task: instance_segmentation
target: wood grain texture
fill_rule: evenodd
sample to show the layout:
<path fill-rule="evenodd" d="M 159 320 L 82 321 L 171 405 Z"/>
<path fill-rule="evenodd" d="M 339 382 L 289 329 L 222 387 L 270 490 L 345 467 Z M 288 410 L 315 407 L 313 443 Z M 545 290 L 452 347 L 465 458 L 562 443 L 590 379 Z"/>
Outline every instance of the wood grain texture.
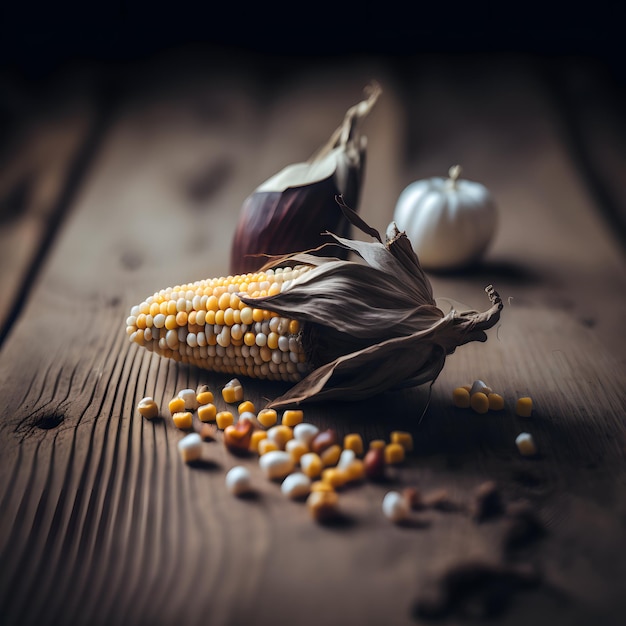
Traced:
<path fill-rule="evenodd" d="M 149 80 L 130 92 L 85 181 L 21 319 L 1 350 L 0 395 L 5 402 L 0 423 L 0 623 L 5 624 L 293 624 L 427 624 L 412 613 L 418 593 L 449 566 L 464 560 L 537 564 L 545 579 L 537 589 L 519 591 L 498 624 L 618 624 L 626 606 L 623 593 L 626 565 L 616 556 L 626 549 L 624 346 L 621 336 L 610 339 L 625 308 L 623 262 L 554 129 L 553 112 L 529 66 L 467 65 L 465 75 L 445 59 L 395 67 L 363 63 L 309 70 L 268 91 L 257 74 L 157 72 L 159 87 Z M 302 502 L 286 502 L 277 485 L 262 478 L 255 460 L 232 458 L 218 441 L 204 445 L 204 462 L 192 468 L 181 464 L 175 445 L 182 435 L 167 418 L 148 423 L 134 409 L 140 398 L 151 394 L 163 408 L 179 389 L 206 383 L 216 392 L 229 378 L 161 359 L 128 343 L 122 326 L 130 306 L 161 287 L 227 272 L 229 240 L 241 201 L 250 190 L 287 163 L 310 156 L 375 72 L 386 92 L 367 124 L 370 152 L 362 213 L 369 222 L 384 230 L 402 186 L 416 178 L 441 174 L 454 160 L 465 164 L 467 175 L 492 187 L 502 209 L 501 230 L 485 266 L 468 275 L 432 276 L 436 293 L 479 308 L 486 304 L 483 285 L 494 281 L 507 301 L 500 323 L 485 344 L 463 346 L 451 355 L 435 387 L 385 394 L 366 402 L 309 406 L 306 419 L 344 434 L 358 430 L 367 441 L 400 428 L 414 433 L 415 451 L 385 482 L 354 485 L 341 492 L 342 521 L 325 527 L 312 522 Z M 468 515 L 474 490 L 486 479 L 497 480 L 506 503 L 528 498 L 547 528 L 545 538 L 503 558 L 504 517 L 478 524 Z M 425 493 L 444 487 L 456 509 L 415 511 L 412 524 L 396 527 L 383 517 L 379 506 L 386 490 L 416 485 Z M 505 396 L 506 410 L 481 416 L 451 406 L 450 390 L 479 377 Z M 254 498 L 235 499 L 224 490 L 224 471 L 240 462 L 250 467 L 257 490 Z M 541 453 L 537 459 L 520 459 L 513 440 L 523 429 L 533 432 Z M 246 380 L 246 396 L 259 405 L 283 386 Z M 517 396 L 531 394 L 536 408 L 532 419 L 516 418 L 512 409 Z"/>

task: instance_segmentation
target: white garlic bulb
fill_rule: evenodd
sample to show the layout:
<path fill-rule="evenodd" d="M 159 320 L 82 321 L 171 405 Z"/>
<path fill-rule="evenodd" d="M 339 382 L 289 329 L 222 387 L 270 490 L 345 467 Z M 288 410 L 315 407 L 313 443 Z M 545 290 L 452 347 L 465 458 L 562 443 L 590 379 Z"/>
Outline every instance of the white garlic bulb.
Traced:
<path fill-rule="evenodd" d="M 438 270 L 455 270 L 464 268 L 478 261 L 484 254 L 496 232 L 498 213 L 492 194 L 483 184 L 458 178 L 462 169 L 457 165 L 449 169 L 449 178 L 435 177 L 410 183 L 400 194 L 394 212 L 394 220 L 400 231 L 405 231 L 425 269 Z"/>

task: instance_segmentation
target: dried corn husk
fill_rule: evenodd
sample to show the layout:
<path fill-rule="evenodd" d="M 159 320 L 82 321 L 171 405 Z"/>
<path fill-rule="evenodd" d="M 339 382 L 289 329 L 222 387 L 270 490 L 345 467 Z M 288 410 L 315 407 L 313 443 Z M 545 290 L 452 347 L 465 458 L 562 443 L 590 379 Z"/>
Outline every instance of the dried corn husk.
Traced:
<path fill-rule="evenodd" d="M 331 240 L 323 234 L 328 230 L 347 237 L 350 225 L 336 208 L 335 195 L 342 195 L 350 206 L 358 209 L 365 168 L 367 141 L 360 131 L 360 123 L 370 112 L 382 90 L 376 83 L 366 89 L 367 98 L 347 111 L 343 121 L 323 147 L 306 162 L 289 165 L 258 187 L 243 203 L 231 247 L 230 271 L 234 274 L 256 271 L 265 261 L 264 254 L 277 255 L 312 249 Z M 345 259 L 347 250 L 337 247 L 332 253 Z"/>
<path fill-rule="evenodd" d="M 386 242 L 351 209 L 340 201 L 343 214 L 356 226 L 377 240 L 370 243 L 332 235 L 339 245 L 359 255 L 359 262 L 302 253 L 276 259 L 266 267 L 297 263 L 314 266 L 276 296 L 252 299 L 242 295 L 241 301 L 302 321 L 305 352 L 314 369 L 311 373 L 270 404 L 274 408 L 336 398 L 344 400 L 362 399 L 390 389 L 419 385 L 434 381 L 443 368 L 446 357 L 459 346 L 472 341 L 487 341 L 486 331 L 498 322 L 503 304 L 499 296 L 490 285 L 486 290 L 492 306 L 484 312 L 451 310 L 445 314 L 435 303 L 431 285 L 405 233 L 390 224 Z"/>

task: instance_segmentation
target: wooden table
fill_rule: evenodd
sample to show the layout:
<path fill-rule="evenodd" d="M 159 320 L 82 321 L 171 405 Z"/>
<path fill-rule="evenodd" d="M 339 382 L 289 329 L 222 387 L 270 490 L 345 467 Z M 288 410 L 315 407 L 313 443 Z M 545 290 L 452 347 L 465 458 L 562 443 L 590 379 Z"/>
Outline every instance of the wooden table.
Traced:
<path fill-rule="evenodd" d="M 502 56 L 440 56 L 339 58 L 335 63 L 293 62 L 242 56 L 229 61 L 210 55 L 197 58 L 164 56 L 159 61 L 57 76 L 56 88 L 12 92 L 22 104 L 1 159 L 0 398 L 0 622 L 4 625 L 55 624 L 366 625 L 431 623 L 415 606 L 459 565 L 481 563 L 498 568 L 531 566 L 542 575 L 536 584 L 511 587 L 496 624 L 622 624 L 626 610 L 625 334 L 626 278 L 624 259 L 624 121 L 621 97 L 604 66 L 593 62 Z M 342 523 L 315 524 L 303 504 L 286 500 L 277 485 L 262 478 L 256 459 L 235 459 L 218 443 L 204 445 L 210 466 L 196 469 L 181 463 L 176 445 L 183 435 L 167 418 L 150 423 L 136 414 L 137 401 L 150 394 L 164 407 L 180 389 L 206 383 L 218 394 L 228 377 L 165 361 L 129 343 L 123 324 L 131 306 L 162 287 L 228 273 L 230 240 L 242 201 L 259 184 L 287 164 L 308 158 L 334 129 L 371 79 L 379 80 L 384 93 L 364 125 L 369 155 L 360 215 L 384 232 L 400 191 L 412 180 L 445 174 L 454 162 L 492 191 L 500 209 L 500 228 L 483 266 L 473 272 L 430 276 L 436 296 L 485 309 L 484 286 L 494 283 L 506 305 L 486 344 L 466 345 L 449 357 L 429 400 L 427 388 L 388 393 L 367 402 L 316 404 L 306 407 L 306 420 L 344 433 L 357 431 L 368 441 L 401 429 L 412 432 L 416 449 L 384 484 L 367 482 L 341 490 Z M 511 552 L 502 548 L 511 520 L 504 514 L 478 524 L 469 513 L 478 486 L 493 479 L 506 506 L 528 500 L 545 533 Z M 396 526 L 382 516 L 381 502 L 386 491 L 410 486 L 428 496 L 443 488 L 448 506 L 413 511 L 410 525 Z M 505 397 L 505 411 L 480 415 L 452 406 L 452 388 L 482 378 Z M 459 623 L 500 605 L 482 602 L 498 585 L 469 587 L 467 602 L 449 607 L 443 623 Z M 240 462 L 250 467 L 259 496 L 241 500 L 226 493 L 225 470 Z M 514 439 L 522 431 L 532 432 L 541 453 L 536 459 L 521 458 Z M 259 404 L 279 387 L 246 379 L 245 396 Z M 531 395 L 536 409 L 530 419 L 514 415 L 515 399 Z"/>

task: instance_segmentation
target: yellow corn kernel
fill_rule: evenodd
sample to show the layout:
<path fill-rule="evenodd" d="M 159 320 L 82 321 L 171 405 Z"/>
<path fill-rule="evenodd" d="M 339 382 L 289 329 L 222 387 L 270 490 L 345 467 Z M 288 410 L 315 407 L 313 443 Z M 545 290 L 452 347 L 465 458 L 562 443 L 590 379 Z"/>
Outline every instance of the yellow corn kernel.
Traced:
<path fill-rule="evenodd" d="M 390 437 L 391 443 L 396 443 L 400 444 L 404 448 L 405 452 L 412 452 L 414 447 L 412 434 L 410 432 L 402 431 L 392 431 Z"/>
<path fill-rule="evenodd" d="M 295 439 L 291 439 L 286 442 L 285 446 L 285 450 L 291 455 L 295 463 L 299 463 L 300 460 L 303 455 L 309 452 L 309 450 L 307 446 L 301 442 Z M 266 432 L 265 430 L 260 432 Z"/>
<path fill-rule="evenodd" d="M 174 397 L 168 404 L 168 408 L 172 416 L 174 413 L 183 412 L 185 411 L 185 403 L 184 399 L 179 397 Z"/>
<path fill-rule="evenodd" d="M 243 389 L 241 385 L 237 379 L 234 379 L 227 383 L 222 390 L 222 396 L 224 401 L 228 404 L 232 404 L 243 401 Z"/>
<path fill-rule="evenodd" d="M 267 439 L 267 432 L 262 430 L 255 430 L 251 433 L 250 450 L 254 452 L 259 452 L 259 445 L 261 441 Z"/>
<path fill-rule="evenodd" d="M 321 475 L 324 466 L 322 460 L 318 454 L 311 452 L 307 452 L 300 457 L 299 461 L 302 472 L 311 478 L 316 478 Z"/>
<path fill-rule="evenodd" d="M 387 444 L 386 444 L 385 440 L 381 439 L 376 439 L 369 442 L 369 449 L 384 449 Z"/>
<path fill-rule="evenodd" d="M 364 449 L 363 440 L 360 434 L 356 433 L 350 433 L 345 436 L 343 444 L 344 449 L 348 449 L 353 450 L 356 455 L 359 456 L 363 455 Z"/>
<path fill-rule="evenodd" d="M 463 387 L 458 387 L 453 390 L 452 394 L 452 398 L 454 406 L 461 408 L 470 408 L 470 397 L 469 388 Z"/>
<path fill-rule="evenodd" d="M 274 426 L 270 428 L 266 431 L 269 439 L 273 440 L 277 445 L 279 449 L 283 450 L 285 446 L 288 441 L 294 438 L 293 434 L 293 430 L 291 427 L 284 425 L 280 424 Z"/>
<path fill-rule="evenodd" d="M 331 483 L 320 480 L 312 482 L 311 487 L 311 492 L 335 492 L 335 489 Z"/>
<path fill-rule="evenodd" d="M 247 412 L 256 413 L 255 407 L 253 403 L 248 400 L 243 402 L 238 405 L 238 412 L 240 416 L 242 413 Z"/>
<path fill-rule="evenodd" d="M 315 521 L 323 523 L 334 518 L 338 515 L 338 494 L 334 491 L 312 491 L 306 501 L 307 507 L 311 515 Z"/>
<path fill-rule="evenodd" d="M 523 417 L 530 417 L 532 413 L 533 407 L 532 398 L 528 397 L 521 397 L 517 400 L 516 407 L 516 415 Z"/>
<path fill-rule="evenodd" d="M 277 424 L 277 412 L 273 409 L 263 409 L 257 413 L 257 419 L 262 426 L 266 428 L 270 428 Z"/>
<path fill-rule="evenodd" d="M 354 482 L 362 480 L 365 478 L 365 465 L 363 459 L 355 459 L 344 468 L 345 473 L 347 482 Z"/>
<path fill-rule="evenodd" d="M 211 403 L 207 403 L 199 406 L 197 412 L 198 417 L 201 422 L 211 422 L 216 421 L 217 409 L 215 405 Z"/>
<path fill-rule="evenodd" d="M 214 402 L 214 394 L 210 391 L 202 391 L 197 394 L 197 401 L 199 405 L 205 405 Z"/>
<path fill-rule="evenodd" d="M 265 454 L 270 451 L 279 450 L 279 448 L 275 441 L 271 440 L 272 439 L 267 438 L 267 432 L 263 431 L 266 437 L 259 440 L 258 445 L 258 452 L 261 456 Z"/>
<path fill-rule="evenodd" d="M 234 424 L 234 418 L 233 414 L 229 411 L 221 411 L 216 414 L 215 420 L 218 428 L 223 430 L 228 426 Z"/>
<path fill-rule="evenodd" d="M 504 401 L 503 397 L 499 394 L 491 392 L 493 393 L 488 394 L 489 410 L 498 411 L 503 410 L 505 405 L 504 406 Z"/>
<path fill-rule="evenodd" d="M 341 446 L 338 444 L 333 444 L 327 448 L 322 451 L 319 455 L 321 459 L 324 466 L 325 467 L 335 466 L 339 460 L 342 450 Z"/>
<path fill-rule="evenodd" d="M 405 449 L 401 444 L 397 443 L 390 443 L 385 446 L 384 453 L 385 463 L 391 465 L 402 463 L 405 459 Z"/>
<path fill-rule="evenodd" d="M 172 416 L 173 422 L 176 427 L 182 430 L 189 430 L 192 426 L 192 413 L 187 411 L 183 411 L 179 412 L 175 412 Z"/>
<path fill-rule="evenodd" d="M 470 405 L 473 410 L 478 413 L 483 414 L 488 412 L 489 408 L 489 402 L 488 398 L 486 394 L 482 392 L 477 392 L 472 394 L 470 398 Z"/>
<path fill-rule="evenodd" d="M 282 424 L 291 427 L 303 422 L 303 410 L 285 410 L 282 417 Z"/>
<path fill-rule="evenodd" d="M 344 470 L 334 467 L 328 467 L 322 471 L 321 478 L 322 482 L 326 482 L 336 489 L 342 486 L 347 482 L 347 478 L 346 473 Z"/>
<path fill-rule="evenodd" d="M 159 412 L 159 408 L 157 404 L 152 397 L 146 397 L 141 400 L 137 405 L 137 409 L 140 415 L 141 415 L 147 419 L 153 419 L 158 416 Z"/>

